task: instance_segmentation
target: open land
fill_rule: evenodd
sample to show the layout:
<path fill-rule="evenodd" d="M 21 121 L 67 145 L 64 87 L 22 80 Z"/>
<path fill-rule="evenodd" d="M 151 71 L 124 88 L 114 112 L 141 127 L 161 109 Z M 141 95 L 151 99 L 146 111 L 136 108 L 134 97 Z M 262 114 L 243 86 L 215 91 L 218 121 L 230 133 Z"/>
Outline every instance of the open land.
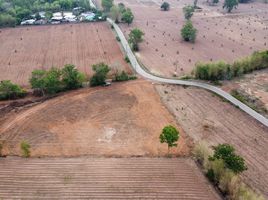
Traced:
<path fill-rule="evenodd" d="M 177 1 L 173 0 L 169 1 L 171 7 L 170 11 L 161 11 L 160 8 L 162 1 L 132 0 L 116 0 L 117 3 L 122 2 L 133 11 L 135 18 L 134 22 L 129 26 L 125 24 L 119 24 L 127 37 L 129 31 L 135 27 L 141 29 L 145 33 L 144 40 L 140 46 L 140 50 L 136 55 L 139 60 L 153 73 L 157 75 L 172 77 L 175 74 L 179 76 L 190 74 L 194 68 L 196 62 L 206 62 L 222 60 L 228 62 L 232 62 L 237 59 L 251 55 L 254 51 L 267 49 L 268 45 L 268 4 L 261 3 L 239 4 L 238 9 L 233 11 L 233 14 L 227 14 L 222 11 L 222 5 L 210 6 L 201 1 L 198 5 L 204 9 L 200 12 L 195 12 L 192 18 L 193 24 L 198 31 L 196 42 L 193 44 L 182 41 L 180 34 L 180 30 L 185 22 L 182 9 L 190 1 L 182 0 Z"/>
<path fill-rule="evenodd" d="M 124 70 L 130 73 L 130 69 L 128 65 L 124 60 L 120 47 L 113 34 L 108 23 L 102 22 L 98 23 L 88 23 L 72 24 L 45 26 L 37 26 L 1 29 L 0 32 L 0 80 L 10 80 L 21 85 L 29 85 L 28 81 L 34 69 L 48 69 L 52 67 L 62 67 L 66 64 L 73 64 L 80 70 L 88 75 L 92 74 L 91 65 L 101 62 L 107 63 L 115 70 Z"/>
<path fill-rule="evenodd" d="M 160 98 L 155 91 L 153 85 L 145 81 L 132 81 L 127 83 L 115 84 L 111 87 L 91 89 L 83 89 L 71 92 L 26 109 L 16 110 L 8 114 L 1 120 L 0 133 L 0 139 L 4 144 L 4 154 L 9 155 L 20 155 L 20 143 L 24 140 L 28 141 L 32 147 L 31 155 L 35 157 L 40 156 L 78 156 L 82 155 L 105 156 L 162 156 L 167 154 L 167 145 L 159 143 L 159 138 L 162 128 L 168 124 L 174 124 L 176 127 L 176 122 L 162 104 Z M 174 155 L 187 155 L 189 152 L 190 139 L 186 137 L 185 133 L 178 127 L 181 133 L 181 137 L 178 147 L 173 150 Z"/>
<path fill-rule="evenodd" d="M 196 141 L 205 140 L 211 145 L 216 145 L 220 143 L 227 143 L 233 145 L 239 154 L 244 157 L 248 166 L 248 170 L 242 174 L 242 178 L 251 186 L 258 189 L 268 197 L 268 156 L 266 153 L 268 150 L 268 128 L 259 123 L 229 103 L 224 101 L 213 94 L 204 90 L 190 87 L 171 86 L 165 85 L 157 85 L 156 87 L 163 101 L 171 113 L 175 115 L 178 122 L 188 135 Z"/>

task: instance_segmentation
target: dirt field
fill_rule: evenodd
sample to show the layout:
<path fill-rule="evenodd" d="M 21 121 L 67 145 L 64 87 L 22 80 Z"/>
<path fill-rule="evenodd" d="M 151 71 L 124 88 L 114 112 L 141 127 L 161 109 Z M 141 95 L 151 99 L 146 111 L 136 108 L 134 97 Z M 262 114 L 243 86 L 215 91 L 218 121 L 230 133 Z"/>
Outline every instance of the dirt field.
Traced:
<path fill-rule="evenodd" d="M 216 96 L 206 91 L 191 87 L 187 88 L 176 86 L 157 85 L 156 87 L 163 101 L 169 110 L 175 115 L 178 122 L 189 136 L 193 138 L 195 141 L 204 140 L 208 141 L 210 145 L 215 145 L 219 143 L 228 143 L 234 145 L 238 153 L 244 157 L 248 166 L 248 170 L 242 176 L 248 184 L 264 193 L 268 198 L 268 153 L 268 128 L 263 126 L 241 111 L 230 104 L 221 100 Z"/>
<path fill-rule="evenodd" d="M 32 156 L 76 156 L 83 155 L 106 156 L 152 156 L 165 155 L 167 152 L 167 145 L 159 143 L 159 136 L 163 127 L 169 124 L 176 124 L 172 117 L 162 104 L 152 84 L 145 81 L 132 81 L 127 83 L 115 84 L 110 87 L 93 89 L 84 89 L 71 92 L 27 109 L 23 109 L 17 112 L 13 112 L 8 115 L 0 127 L 0 140 L 5 141 L 4 146 L 4 152 L 9 155 L 21 155 L 19 145 L 23 139 L 28 141 L 32 147 Z M 173 153 L 177 155 L 184 155 L 188 153 L 188 148 L 186 143 L 191 142 L 185 136 L 182 130 L 180 129 L 182 135 L 178 147 L 174 149 Z"/>
<path fill-rule="evenodd" d="M 26 27 L 3 29 L 0 30 L 0 80 L 4 80 L 8 79 L 23 85 L 27 85 L 31 72 L 35 69 L 48 69 L 53 66 L 60 67 L 66 64 L 72 64 L 77 65 L 78 69 L 88 74 L 92 72 L 91 66 L 96 63 L 103 62 L 110 64 L 115 69 L 122 69 L 129 71 L 130 69 L 126 63 L 122 54 L 118 43 L 108 24 L 104 22 L 99 23 L 69 24 L 63 25 Z"/>
<path fill-rule="evenodd" d="M 258 3 L 240 4 L 237 10 L 234 10 L 232 16 L 222 12 L 222 5 L 214 6 L 208 6 L 200 1 L 199 5 L 203 8 L 203 12 L 195 12 L 192 20 L 194 25 L 198 31 L 197 39 L 195 44 L 183 42 L 180 35 L 181 28 L 185 22 L 182 11 L 182 7 L 191 2 L 184 0 L 173 0 L 169 1 L 171 8 L 169 12 L 160 11 L 160 6 L 162 1 L 158 0 L 151 1 L 147 0 L 116 0 L 117 3 L 122 2 L 132 9 L 135 17 L 133 24 L 129 26 L 125 24 L 119 24 L 124 31 L 127 37 L 130 29 L 137 27 L 145 32 L 144 42 L 140 45 L 141 49 L 137 56 L 146 67 L 152 72 L 158 75 L 172 76 L 176 72 L 178 76 L 191 73 L 196 62 L 201 61 L 212 61 L 223 60 L 231 62 L 242 57 L 247 56 L 257 50 L 267 49 L 268 45 L 268 4 Z"/>

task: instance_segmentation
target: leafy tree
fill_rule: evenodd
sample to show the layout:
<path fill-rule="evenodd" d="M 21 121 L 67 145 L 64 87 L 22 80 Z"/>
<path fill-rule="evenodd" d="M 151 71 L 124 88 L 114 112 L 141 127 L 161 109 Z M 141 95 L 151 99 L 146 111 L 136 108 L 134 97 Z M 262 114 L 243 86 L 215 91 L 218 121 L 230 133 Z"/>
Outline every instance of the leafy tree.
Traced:
<path fill-rule="evenodd" d="M 15 26 L 16 24 L 16 18 L 8 14 L 0 14 L 0 27 L 6 27 Z"/>
<path fill-rule="evenodd" d="M 15 84 L 14 84 L 9 80 L 4 80 L 0 82 L 0 100 L 14 99 L 24 97 L 26 95 L 26 91 L 24 90 L 19 86 Z"/>
<path fill-rule="evenodd" d="M 22 141 L 20 145 L 23 155 L 23 157 L 27 158 L 30 157 L 30 148 L 31 148 L 30 144 L 26 141 Z"/>
<path fill-rule="evenodd" d="M 236 9 L 238 5 L 238 0 L 225 0 L 224 2 L 223 9 L 228 9 L 226 10 L 230 13 L 233 9 L 234 7 Z"/>
<path fill-rule="evenodd" d="M 119 23 L 119 21 L 121 17 L 121 13 L 119 7 L 117 5 L 113 5 L 110 10 L 110 14 L 111 18 L 116 22 L 114 23 Z"/>
<path fill-rule="evenodd" d="M 177 142 L 179 138 L 179 134 L 178 130 L 174 127 L 170 125 L 169 125 L 165 127 L 164 127 L 162 131 L 162 133 L 161 133 L 159 138 L 161 143 L 167 143 L 168 145 L 168 154 L 171 147 L 176 147 L 177 145 L 176 141 Z"/>
<path fill-rule="evenodd" d="M 34 89 L 41 92 L 43 96 L 45 95 L 46 83 L 45 84 L 46 71 L 44 70 L 34 70 L 33 72 L 32 70 L 32 75 L 30 79 L 30 83 L 33 90 Z"/>
<path fill-rule="evenodd" d="M 62 80 L 64 84 L 65 89 L 76 89 L 82 87 L 82 84 L 85 79 L 85 75 L 81 73 L 76 69 L 74 65 L 72 65 L 68 64 L 67 66 L 66 64 L 62 70 Z"/>
<path fill-rule="evenodd" d="M 163 2 L 160 8 L 162 9 L 160 10 L 168 11 L 170 8 L 170 6 L 168 2 Z"/>
<path fill-rule="evenodd" d="M 110 70 L 109 66 L 103 63 L 98 63 L 100 64 L 96 64 L 92 66 L 92 68 L 95 72 L 95 74 L 91 77 L 90 81 L 90 85 L 93 86 L 97 86 L 106 84 L 105 83 L 105 82 L 107 75 L 108 74 Z"/>
<path fill-rule="evenodd" d="M 231 170 L 235 173 L 238 174 L 246 170 L 247 170 L 247 168 L 244 159 L 238 155 L 235 154 L 235 150 L 234 147 L 228 144 L 220 144 L 214 148 L 214 154 L 211 158 L 210 156 L 210 160 L 222 159 L 224 161 L 225 165 L 225 167 Z"/>
<path fill-rule="evenodd" d="M 181 35 L 185 41 L 195 42 L 197 31 L 198 30 L 194 28 L 192 22 L 189 20 L 188 20 L 181 30 Z"/>
<path fill-rule="evenodd" d="M 134 18 L 134 16 L 131 10 L 128 8 L 122 15 L 122 21 L 128 24 L 128 25 L 132 23 Z"/>
<path fill-rule="evenodd" d="M 183 11 L 185 18 L 185 19 L 189 20 L 193 15 L 194 11 L 194 7 L 190 5 L 183 7 Z"/>
<path fill-rule="evenodd" d="M 61 70 L 56 68 L 51 68 L 47 73 L 45 78 L 44 79 L 47 93 L 50 94 L 54 94 L 59 92 L 62 91 L 61 76 Z"/>
<path fill-rule="evenodd" d="M 126 10 L 126 8 L 124 4 L 123 3 L 119 3 L 118 6 L 121 13 L 124 13 Z"/>
<path fill-rule="evenodd" d="M 113 5 L 113 0 L 102 0 L 101 3 L 102 6 L 105 12 L 109 12 L 111 8 Z"/>
<path fill-rule="evenodd" d="M 129 43 L 131 44 L 132 48 L 134 51 L 138 51 L 139 50 L 138 43 L 139 43 L 143 40 L 142 38 L 144 34 L 140 29 L 136 28 L 132 30 L 131 31 L 129 34 Z"/>

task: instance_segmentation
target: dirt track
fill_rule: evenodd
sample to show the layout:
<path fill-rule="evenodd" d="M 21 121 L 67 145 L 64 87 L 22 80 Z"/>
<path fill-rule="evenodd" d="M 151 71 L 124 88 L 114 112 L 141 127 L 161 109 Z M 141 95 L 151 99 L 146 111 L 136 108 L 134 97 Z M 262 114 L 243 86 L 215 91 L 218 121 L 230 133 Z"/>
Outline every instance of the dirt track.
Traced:
<path fill-rule="evenodd" d="M 258 189 L 268 197 L 268 156 L 266 152 L 268 152 L 268 129 L 263 126 L 241 111 L 228 103 L 223 101 L 216 96 L 206 91 L 195 88 L 185 88 L 178 86 L 173 86 L 157 85 L 157 89 L 168 109 L 175 115 L 178 122 L 189 136 L 193 138 L 195 141 L 204 140 L 208 141 L 210 145 L 215 145 L 219 143 L 228 143 L 234 145 L 240 155 L 244 157 L 248 166 L 248 170 L 242 176 L 248 184 Z"/>
<path fill-rule="evenodd" d="M 151 84 L 145 81 L 132 81 L 127 83 L 115 84 L 108 88 L 85 89 L 71 92 L 60 97 L 55 98 L 33 107 L 21 111 L 17 113 L 13 112 L 8 115 L 0 128 L 0 140 L 5 140 L 5 152 L 10 155 L 20 155 L 19 143 L 23 140 L 27 140 L 32 146 L 32 156 L 73 156 L 84 155 L 107 156 L 152 156 L 165 155 L 167 152 L 167 145 L 159 143 L 159 136 L 163 127 L 169 124 L 176 124 L 172 117 L 162 104 L 159 97 Z M 178 147 L 174 149 L 174 154 L 184 155 L 188 153 L 188 148 L 185 142 L 189 142 L 182 130 L 180 129 L 182 135 Z"/>
<path fill-rule="evenodd" d="M 66 64 L 72 64 L 77 65 L 78 69 L 88 74 L 88 75 L 92 73 L 91 65 L 101 62 L 103 62 L 110 64 L 114 70 L 115 69 L 130 71 L 130 69 L 124 59 L 118 43 L 115 38 L 108 23 L 101 22 L 99 23 L 67 24 L 66 25 L 23 27 L 15 28 L 1 29 L 0 36 L 0 80 L 11 80 L 19 84 L 28 85 L 28 81 L 30 77 L 31 73 L 34 69 L 47 69 L 53 66 L 57 67 L 61 67 Z"/>
<path fill-rule="evenodd" d="M 133 0 L 119 0 L 115 2 L 122 2 L 132 9 L 135 17 L 133 24 L 129 26 L 125 24 L 119 24 L 127 37 L 129 30 L 138 27 L 145 32 L 144 40 L 140 46 L 140 50 L 136 55 L 147 68 L 153 73 L 159 75 L 172 76 L 176 70 L 178 76 L 191 73 L 196 62 L 203 61 L 207 62 L 221 60 L 231 62 L 242 57 L 247 56 L 257 50 L 267 49 L 268 45 L 268 24 L 266 24 L 268 17 L 268 4 L 252 3 L 244 5 L 240 5 L 238 9 L 234 11 L 235 15 L 226 15 L 221 12 L 222 8 L 221 5 L 211 7 L 203 4 L 199 3 L 204 9 L 203 11 L 194 13 L 192 20 L 194 25 L 198 31 L 197 39 L 195 44 L 183 42 L 180 35 L 180 31 L 185 21 L 182 12 L 182 8 L 186 3 L 189 4 L 189 1 L 183 0 L 177 1 L 173 0 L 169 1 L 172 10 L 166 12 L 160 11 L 161 1 Z M 249 9 L 252 5 L 255 9 Z"/>

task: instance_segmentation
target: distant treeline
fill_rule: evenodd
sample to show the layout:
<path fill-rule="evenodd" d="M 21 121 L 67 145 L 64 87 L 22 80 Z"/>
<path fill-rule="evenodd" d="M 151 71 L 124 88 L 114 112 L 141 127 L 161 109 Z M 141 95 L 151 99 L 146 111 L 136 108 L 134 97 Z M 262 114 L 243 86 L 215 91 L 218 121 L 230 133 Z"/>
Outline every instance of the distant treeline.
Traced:
<path fill-rule="evenodd" d="M 252 55 L 242 59 L 236 61 L 232 64 L 225 63 L 224 61 L 221 61 L 213 63 L 197 63 L 195 68 L 194 73 L 196 79 L 215 81 L 220 80 L 229 80 L 235 77 L 238 77 L 244 74 L 249 73 L 255 70 L 258 70 L 268 68 L 268 50 L 264 51 L 262 51 L 254 52 Z"/>
<path fill-rule="evenodd" d="M 88 0 L 0 0 L 0 27 L 13 26 L 14 26 L 21 23 L 24 19 L 28 19 L 30 18 L 38 12 L 41 11 L 46 11 L 49 18 L 50 15 L 51 17 L 51 12 L 54 12 L 67 10 L 71 10 L 76 7 L 81 7 L 85 9 L 85 10 L 89 10 L 90 9 L 90 5 Z"/>

